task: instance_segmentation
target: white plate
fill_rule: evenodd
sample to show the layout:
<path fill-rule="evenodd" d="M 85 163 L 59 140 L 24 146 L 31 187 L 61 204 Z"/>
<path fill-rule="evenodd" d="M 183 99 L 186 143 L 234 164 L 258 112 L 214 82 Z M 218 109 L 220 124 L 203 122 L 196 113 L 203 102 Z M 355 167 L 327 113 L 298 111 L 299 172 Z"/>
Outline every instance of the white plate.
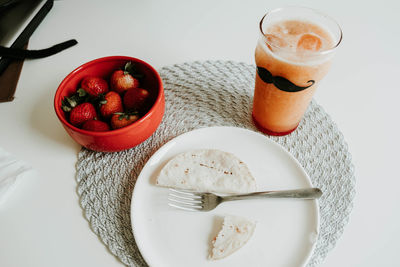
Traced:
<path fill-rule="evenodd" d="M 211 212 L 192 212 L 175 209 L 167 205 L 168 189 L 155 186 L 155 178 L 166 162 L 179 153 L 199 148 L 218 149 L 233 153 L 247 164 L 257 183 L 258 191 L 311 187 L 311 181 L 296 159 L 283 148 L 263 135 L 246 129 L 231 127 L 212 127 L 195 130 L 178 136 L 161 147 L 148 161 L 140 173 L 133 192 L 131 210 L 131 217 L 134 236 L 139 249 L 147 263 L 151 266 L 191 267 L 200 266 L 286 266 L 295 267 L 305 265 L 311 255 L 317 239 L 319 226 L 319 214 L 317 201 L 311 200 L 277 199 L 251 200 L 223 203 Z M 222 217 L 228 214 L 240 216 L 257 221 L 257 227 L 252 237 L 246 245 L 233 254 L 222 260 L 212 261 L 208 259 L 211 241 L 218 231 L 222 221 Z"/>

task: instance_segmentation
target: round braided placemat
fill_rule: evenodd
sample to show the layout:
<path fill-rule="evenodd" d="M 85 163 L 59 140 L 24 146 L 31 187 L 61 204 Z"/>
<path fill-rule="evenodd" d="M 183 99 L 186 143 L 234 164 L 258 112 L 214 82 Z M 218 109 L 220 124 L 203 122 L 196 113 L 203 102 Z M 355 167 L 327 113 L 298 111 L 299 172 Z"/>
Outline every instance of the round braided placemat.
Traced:
<path fill-rule="evenodd" d="M 131 230 L 130 211 L 131 196 L 136 179 L 145 163 L 154 152 L 169 140 L 185 132 L 202 127 L 217 126 L 235 126 L 257 131 L 251 120 L 251 107 L 254 82 L 255 66 L 231 61 L 206 61 L 180 64 L 162 68 L 160 72 L 165 88 L 166 108 L 163 120 L 156 132 L 143 143 L 134 148 L 125 151 L 113 153 L 104 153 L 91 151 L 84 148 L 79 152 L 76 167 L 80 202 L 91 227 L 112 253 L 125 264 L 131 266 L 147 266 L 138 250 Z M 355 183 L 354 170 L 348 150 L 342 134 L 326 112 L 313 100 L 297 130 L 285 137 L 269 137 L 284 147 L 296 158 L 309 174 L 314 186 L 321 188 L 324 193 L 319 201 L 320 209 L 320 226 L 319 237 L 313 254 L 307 266 L 315 266 L 321 263 L 340 237 L 349 218 L 355 193 Z"/>

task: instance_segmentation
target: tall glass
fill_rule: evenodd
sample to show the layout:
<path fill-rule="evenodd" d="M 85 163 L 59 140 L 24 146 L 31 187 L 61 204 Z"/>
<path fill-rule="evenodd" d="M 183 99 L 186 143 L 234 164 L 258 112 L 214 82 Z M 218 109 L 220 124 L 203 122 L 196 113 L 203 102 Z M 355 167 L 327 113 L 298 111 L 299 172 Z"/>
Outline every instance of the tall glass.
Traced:
<path fill-rule="evenodd" d="M 331 18 L 313 9 L 301 7 L 285 7 L 268 12 L 260 21 L 260 35 L 255 52 L 255 60 L 257 68 L 252 114 L 255 125 L 262 131 L 270 135 L 284 135 L 288 134 L 296 129 L 306 110 L 321 79 L 325 76 L 329 69 L 332 57 L 342 38 L 342 32 L 338 24 Z"/>

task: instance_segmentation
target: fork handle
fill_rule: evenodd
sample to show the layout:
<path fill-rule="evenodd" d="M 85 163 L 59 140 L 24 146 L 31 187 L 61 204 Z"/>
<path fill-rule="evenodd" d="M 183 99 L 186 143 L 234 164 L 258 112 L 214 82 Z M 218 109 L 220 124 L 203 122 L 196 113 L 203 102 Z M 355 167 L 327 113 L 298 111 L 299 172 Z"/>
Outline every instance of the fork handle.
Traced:
<path fill-rule="evenodd" d="M 245 199 L 264 198 L 285 198 L 308 199 L 317 199 L 322 195 L 322 191 L 318 188 L 306 188 L 302 189 L 288 190 L 275 191 L 255 192 L 253 193 L 237 195 L 226 196 L 222 197 L 222 201 L 241 200 Z"/>

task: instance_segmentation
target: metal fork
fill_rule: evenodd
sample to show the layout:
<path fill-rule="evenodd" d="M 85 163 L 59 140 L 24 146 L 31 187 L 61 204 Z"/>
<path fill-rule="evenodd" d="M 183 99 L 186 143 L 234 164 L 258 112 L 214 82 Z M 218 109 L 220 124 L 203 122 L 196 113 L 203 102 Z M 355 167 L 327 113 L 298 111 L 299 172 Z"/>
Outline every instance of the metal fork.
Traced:
<path fill-rule="evenodd" d="M 217 207 L 220 203 L 228 201 L 259 198 L 285 198 L 308 199 L 318 199 L 322 195 L 322 191 L 318 188 L 309 188 L 289 190 L 257 192 L 246 194 L 236 195 L 220 196 L 212 193 L 204 192 L 198 192 L 186 190 L 179 190 L 170 188 L 170 193 L 168 198 L 169 202 L 168 205 L 179 209 L 194 211 L 210 211 Z"/>

